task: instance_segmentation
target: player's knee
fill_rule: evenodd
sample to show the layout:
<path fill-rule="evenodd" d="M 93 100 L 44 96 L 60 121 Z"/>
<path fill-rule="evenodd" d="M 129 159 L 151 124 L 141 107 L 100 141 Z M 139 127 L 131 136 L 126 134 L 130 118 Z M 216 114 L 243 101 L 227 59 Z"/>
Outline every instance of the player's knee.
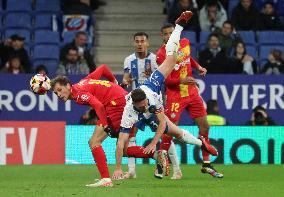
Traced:
<path fill-rule="evenodd" d="M 101 146 L 101 142 L 95 139 L 90 139 L 88 143 L 89 143 L 89 145 L 91 148 L 99 146 Z"/>

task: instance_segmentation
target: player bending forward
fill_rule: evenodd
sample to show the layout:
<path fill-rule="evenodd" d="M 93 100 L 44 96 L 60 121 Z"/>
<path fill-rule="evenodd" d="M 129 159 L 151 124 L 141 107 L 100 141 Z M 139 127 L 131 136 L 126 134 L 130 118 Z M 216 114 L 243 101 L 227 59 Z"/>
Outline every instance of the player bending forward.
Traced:
<path fill-rule="evenodd" d="M 95 162 L 101 177 L 97 182 L 85 186 L 98 187 L 102 186 L 109 187 L 113 186 L 112 182 L 110 178 L 105 154 L 101 144 L 109 136 L 117 138 L 120 125 L 122 114 L 126 103 L 125 96 L 129 93 L 115 83 L 117 83 L 115 78 L 108 68 L 104 65 L 102 65 L 93 72 L 72 86 L 68 78 L 64 76 L 59 76 L 52 80 L 51 86 L 54 92 L 59 98 L 65 102 L 68 100 L 74 100 L 77 104 L 84 105 L 90 105 L 95 110 L 99 120 L 92 136 L 89 141 L 89 145 Z M 111 81 L 99 80 L 102 75 Z"/>
<path fill-rule="evenodd" d="M 164 113 L 162 99 L 159 94 L 161 90 L 161 86 L 165 79 L 171 72 L 175 65 L 176 59 L 175 54 L 178 48 L 180 36 L 183 27 L 192 16 L 192 12 L 188 11 L 182 13 L 176 22 L 176 26 L 166 46 L 167 57 L 160 67 L 156 70 L 144 84 L 127 95 L 126 100 L 126 106 L 125 106 L 121 122 L 121 126 L 116 150 L 116 168 L 113 175 L 113 179 L 119 179 L 123 178 L 123 172 L 121 168 L 121 163 L 123 152 L 129 157 L 142 158 L 153 158 L 157 160 L 159 165 L 158 170 L 164 172 L 159 174 L 165 173 L 168 164 L 167 155 L 167 151 L 164 150 L 156 151 L 156 145 L 164 132 L 177 138 L 180 141 L 187 144 L 194 144 L 200 147 L 204 150 L 213 155 L 219 155 L 216 149 L 208 144 L 206 140 L 202 136 L 198 139 L 188 132 L 179 128 L 168 119 Z M 152 130 L 156 132 L 154 137 L 151 142 L 147 147 L 136 146 L 128 147 L 126 150 L 125 146 L 127 143 L 131 129 L 135 125 L 142 131 L 146 124 L 149 125 Z"/>

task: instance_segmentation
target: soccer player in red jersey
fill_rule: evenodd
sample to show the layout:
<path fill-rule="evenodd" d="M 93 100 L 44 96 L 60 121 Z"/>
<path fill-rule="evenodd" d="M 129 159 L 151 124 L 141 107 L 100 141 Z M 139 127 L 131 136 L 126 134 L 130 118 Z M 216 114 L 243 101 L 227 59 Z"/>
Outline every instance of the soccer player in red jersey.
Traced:
<path fill-rule="evenodd" d="M 176 124 L 178 124 L 182 112 L 186 109 L 189 112 L 191 119 L 192 117 L 199 128 L 199 136 L 202 136 L 209 142 L 208 134 L 209 130 L 209 125 L 207 121 L 207 114 L 204 105 L 203 100 L 199 94 L 197 85 L 192 75 L 192 68 L 195 68 L 201 76 L 205 76 L 207 70 L 201 66 L 191 57 L 190 50 L 190 43 L 188 39 L 184 38 L 180 40 L 180 44 L 177 55 L 177 60 L 174 69 L 165 81 L 166 89 L 166 114 L 169 119 Z M 179 166 L 174 144 L 170 135 L 163 134 L 160 149 L 169 150 L 169 155 L 174 167 L 174 174 L 172 179 L 180 179 L 182 176 Z M 157 64 L 160 65 L 165 60 L 166 54 L 166 44 L 175 27 L 171 24 L 167 24 L 161 28 L 161 34 L 164 44 L 157 52 Z M 208 152 L 202 150 L 203 162 L 201 172 L 208 173 L 214 177 L 222 178 L 223 174 L 217 172 L 210 163 L 210 160 Z"/>
<path fill-rule="evenodd" d="M 95 110 L 99 120 L 92 136 L 89 141 L 89 145 L 94 159 L 101 176 L 101 179 L 94 183 L 85 186 L 96 187 L 100 187 L 102 186 L 109 187 L 113 186 L 109 173 L 105 154 L 101 144 L 108 136 L 117 137 L 120 126 L 121 119 L 125 104 L 126 105 L 125 96 L 129 93 L 119 86 L 114 76 L 107 67 L 106 65 L 101 65 L 101 66 L 74 85 L 72 85 L 68 78 L 64 76 L 59 76 L 52 80 L 51 86 L 54 92 L 59 98 L 65 102 L 68 100 L 73 100 L 80 105 L 90 105 Z M 99 80 L 102 75 L 110 81 L 103 80 Z"/>

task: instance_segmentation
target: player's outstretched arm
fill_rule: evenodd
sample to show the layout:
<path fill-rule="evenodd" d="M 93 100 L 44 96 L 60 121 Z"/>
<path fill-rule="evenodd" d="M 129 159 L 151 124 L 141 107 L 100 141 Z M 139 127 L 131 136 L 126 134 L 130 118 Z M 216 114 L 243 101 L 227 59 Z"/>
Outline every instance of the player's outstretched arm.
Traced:
<path fill-rule="evenodd" d="M 193 68 L 197 69 L 199 71 L 199 75 L 204 76 L 206 75 L 207 71 L 207 69 L 201 66 L 194 58 L 190 57 L 190 61 Z"/>
<path fill-rule="evenodd" d="M 96 70 L 89 74 L 86 78 L 90 78 L 93 79 L 98 80 L 102 77 L 104 77 L 108 79 L 108 80 L 112 82 L 117 83 L 117 81 L 115 77 L 110 70 L 106 64 L 104 64 L 100 65 L 100 66 L 96 68 Z"/>
<path fill-rule="evenodd" d="M 124 175 L 123 171 L 122 170 L 122 160 L 124 149 L 129 137 L 129 133 L 126 133 L 120 132 L 119 135 L 117 142 L 116 149 L 116 165 L 115 170 L 113 174 L 112 179 L 116 180 L 118 179 L 122 179 Z"/>
<path fill-rule="evenodd" d="M 156 146 L 159 140 L 164 132 L 166 128 L 166 120 L 164 112 L 163 111 L 157 114 L 156 115 L 159 122 L 155 135 L 150 144 L 145 148 L 144 153 L 147 154 L 148 154 L 155 151 L 156 150 Z"/>

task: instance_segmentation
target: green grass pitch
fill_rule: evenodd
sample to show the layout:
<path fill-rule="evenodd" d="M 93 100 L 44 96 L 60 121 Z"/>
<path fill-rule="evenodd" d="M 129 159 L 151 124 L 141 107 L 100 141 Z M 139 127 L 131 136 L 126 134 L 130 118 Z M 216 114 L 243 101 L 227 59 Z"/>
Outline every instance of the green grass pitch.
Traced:
<path fill-rule="evenodd" d="M 68 196 L 101 197 L 114 196 L 112 197 L 139 196 L 153 197 L 160 196 L 165 197 L 169 196 L 174 197 L 185 196 L 220 197 L 237 197 L 252 196 L 259 197 L 264 196 L 273 197 L 284 196 L 284 167 L 280 165 L 214 165 L 217 169 L 224 173 L 224 179 L 219 179 L 213 178 L 209 175 L 200 173 L 200 165 L 182 165 L 183 175 L 183 180 L 170 180 L 170 176 L 160 180 L 153 177 L 154 165 L 137 165 L 137 179 L 114 181 L 114 188 L 88 188 L 84 185 L 90 183 L 99 176 L 95 165 L 44 165 L 18 166 L 14 166 L 0 166 L 0 197 L 29 197 L 38 196 L 43 197 L 47 196 L 53 197 Z M 110 172 L 113 172 L 113 166 L 110 166 Z"/>

